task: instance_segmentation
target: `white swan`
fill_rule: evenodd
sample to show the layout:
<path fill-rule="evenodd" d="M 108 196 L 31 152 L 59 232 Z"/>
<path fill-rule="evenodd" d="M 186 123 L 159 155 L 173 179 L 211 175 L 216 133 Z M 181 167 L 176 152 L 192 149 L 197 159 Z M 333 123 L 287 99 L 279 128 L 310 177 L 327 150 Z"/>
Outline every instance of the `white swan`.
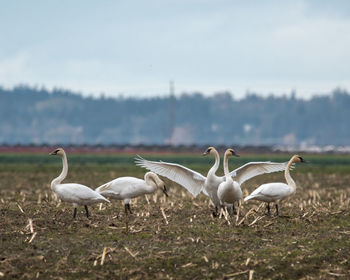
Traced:
<path fill-rule="evenodd" d="M 216 173 L 219 167 L 220 163 L 220 156 L 216 149 L 213 147 L 208 147 L 206 151 L 203 153 L 203 157 L 209 154 L 214 155 L 215 159 L 215 162 L 208 172 L 206 177 L 203 176 L 204 180 L 204 184 L 201 190 L 204 194 L 208 196 L 215 207 L 215 211 L 213 212 L 213 216 L 216 217 L 218 213 L 218 209 L 221 204 L 220 205 L 220 200 L 217 195 L 217 189 L 220 183 L 224 182 L 224 177 L 220 177 L 216 175 Z"/>
<path fill-rule="evenodd" d="M 73 203 L 74 208 L 73 217 L 74 218 L 76 217 L 77 209 L 77 205 L 84 205 L 86 212 L 86 216 L 89 217 L 89 214 L 87 205 L 88 205 L 100 202 L 110 202 L 107 199 L 87 186 L 75 183 L 60 184 L 66 178 L 68 171 L 68 166 L 67 159 L 65 151 L 61 148 L 57 148 L 57 149 L 50 153 L 50 155 L 58 155 L 62 158 L 63 168 L 61 174 L 51 182 L 51 188 L 56 195 L 63 201 Z"/>
<path fill-rule="evenodd" d="M 128 231 L 128 210 L 132 214 L 129 203 L 131 199 L 145 194 L 150 194 L 156 191 L 158 188 L 162 188 L 163 193 L 168 196 L 166 187 L 164 183 L 155 173 L 151 172 L 147 172 L 144 176 L 144 180 L 138 178 L 132 177 L 122 177 L 115 179 L 96 188 L 96 192 L 108 197 L 124 201 L 126 227 L 126 231 Z"/>
<path fill-rule="evenodd" d="M 207 177 L 206 177 L 199 173 L 181 165 L 173 163 L 151 161 L 146 160 L 139 156 L 135 159 L 136 164 L 167 178 L 179 184 L 184 187 L 195 197 L 202 191 L 205 195 L 209 196 L 215 207 L 214 217 L 217 213 L 221 202 L 217 196 L 217 191 L 219 184 L 225 180 L 224 176 L 220 177 L 215 174 L 220 164 L 220 157 L 215 148 L 210 147 L 202 155 L 206 155 L 210 154 L 215 156 L 215 163 L 208 172 Z M 231 177 L 240 185 L 250 178 L 266 173 L 281 171 L 285 169 L 287 162 L 282 163 L 266 162 L 250 162 L 230 172 Z"/>
<path fill-rule="evenodd" d="M 231 156 L 238 156 L 233 149 L 227 149 L 225 152 L 224 157 L 224 161 L 223 163 L 224 167 L 225 181 L 219 184 L 217 191 L 217 195 L 220 201 L 221 206 L 224 206 L 226 204 L 230 204 L 234 205 L 234 202 L 238 202 L 238 205 L 240 205 L 240 201 L 242 197 L 242 191 L 240 187 L 239 183 L 233 180 L 229 172 L 228 163 L 228 157 Z"/>
<path fill-rule="evenodd" d="M 290 168 L 293 163 L 302 162 L 307 162 L 303 158 L 295 154 L 290 160 L 287 165 L 285 169 L 285 178 L 288 184 L 282 183 L 267 183 L 260 186 L 244 199 L 244 201 L 252 200 L 257 200 L 262 201 L 267 203 L 268 216 L 270 213 L 270 207 L 269 202 L 275 202 L 276 212 L 276 216 L 280 215 L 279 214 L 278 207 L 278 203 L 284 199 L 295 193 L 296 189 L 296 185 L 290 174 Z"/>

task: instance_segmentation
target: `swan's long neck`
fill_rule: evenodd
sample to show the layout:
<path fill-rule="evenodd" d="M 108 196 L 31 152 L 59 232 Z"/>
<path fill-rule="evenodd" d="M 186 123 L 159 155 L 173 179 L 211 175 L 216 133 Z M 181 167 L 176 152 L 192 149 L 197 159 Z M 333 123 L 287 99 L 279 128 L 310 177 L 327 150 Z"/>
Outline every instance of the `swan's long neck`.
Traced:
<path fill-rule="evenodd" d="M 224 158 L 223 167 L 224 165 L 224 174 L 226 178 L 227 180 L 227 178 L 231 178 L 228 165 L 228 153 L 225 153 Z"/>
<path fill-rule="evenodd" d="M 158 181 L 158 177 L 154 176 L 154 174 L 150 172 L 147 172 L 144 177 L 144 179 L 146 183 L 149 188 L 148 192 L 153 193 L 157 188 L 159 183 Z"/>
<path fill-rule="evenodd" d="M 68 171 L 68 167 L 67 158 L 65 153 L 63 153 L 62 158 L 63 168 L 61 174 L 51 182 L 51 188 L 54 190 L 57 184 L 59 184 L 66 178 Z"/>
<path fill-rule="evenodd" d="M 293 157 L 288 163 L 285 170 L 285 178 L 287 182 L 287 184 L 291 187 L 293 192 L 295 191 L 296 185 L 295 181 L 292 178 L 290 174 L 290 168 L 294 161 Z"/>
<path fill-rule="evenodd" d="M 208 172 L 208 176 L 212 175 L 216 175 L 215 174 L 219 167 L 220 163 L 220 158 L 219 153 L 215 150 L 214 149 L 215 157 L 215 162 L 214 164 Z"/>

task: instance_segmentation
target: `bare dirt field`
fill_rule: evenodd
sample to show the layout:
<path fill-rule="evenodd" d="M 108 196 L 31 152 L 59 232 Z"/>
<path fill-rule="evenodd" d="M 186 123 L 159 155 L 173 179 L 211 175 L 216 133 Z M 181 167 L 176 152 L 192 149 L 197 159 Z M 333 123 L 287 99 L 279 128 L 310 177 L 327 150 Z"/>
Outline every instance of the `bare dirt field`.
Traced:
<path fill-rule="evenodd" d="M 113 200 L 111 204 L 94 205 L 90 207 L 91 217 L 87 219 L 83 207 L 79 207 L 77 218 L 72 220 L 73 208 L 71 204 L 58 201 L 50 189 L 50 182 L 61 172 L 61 162 L 46 155 L 39 156 L 11 154 L 0 154 L 0 279 L 206 279 L 350 279 L 350 164 L 342 157 L 335 160 L 335 164 L 329 164 L 329 156 L 314 157 L 315 165 L 299 166 L 291 173 L 297 184 L 297 190 L 295 195 L 280 205 L 280 217 L 265 216 L 265 206 L 257 202 L 243 203 L 239 219 L 223 215 L 219 218 L 212 217 L 213 208 L 204 194 L 194 198 L 183 188 L 167 180 L 168 198 L 160 191 L 131 201 L 130 232 L 125 234 L 124 209 L 122 202 Z M 64 182 L 78 182 L 94 188 L 118 176 L 130 176 L 143 177 L 145 170 L 133 165 L 133 157 L 124 155 L 121 162 L 113 160 L 119 155 L 89 156 L 68 156 L 70 166 L 68 176 Z M 283 172 L 254 177 L 242 186 L 244 197 L 264 182 L 284 181 Z M 181 155 L 171 158 L 205 175 L 210 166 L 211 160 L 195 156 L 181 160 Z M 287 160 L 289 156 L 281 156 L 281 160 Z"/>

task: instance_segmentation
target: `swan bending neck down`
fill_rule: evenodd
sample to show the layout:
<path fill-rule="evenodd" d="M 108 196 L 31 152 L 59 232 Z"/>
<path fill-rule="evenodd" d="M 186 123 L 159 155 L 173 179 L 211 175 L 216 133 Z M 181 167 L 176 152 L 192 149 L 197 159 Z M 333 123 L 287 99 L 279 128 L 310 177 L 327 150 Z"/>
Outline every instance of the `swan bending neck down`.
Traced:
<path fill-rule="evenodd" d="M 144 180 L 138 178 L 132 177 L 120 177 L 102 185 L 96 189 L 96 192 L 108 197 L 124 201 L 126 227 L 126 231 L 128 231 L 128 212 L 132 214 L 129 203 L 131 199 L 145 194 L 150 194 L 155 192 L 159 188 L 161 188 L 164 194 L 168 196 L 166 187 L 164 183 L 155 173 L 151 172 L 147 172 L 144 177 Z"/>
<path fill-rule="evenodd" d="M 279 216 L 278 203 L 281 201 L 295 193 L 296 189 L 296 184 L 290 174 L 290 169 L 293 163 L 302 162 L 307 162 L 303 158 L 298 155 L 294 155 L 288 163 L 284 173 L 287 184 L 283 183 L 269 183 L 261 185 L 248 196 L 243 201 L 253 200 L 257 200 L 262 201 L 267 203 L 267 207 L 268 215 L 270 215 L 270 207 L 269 202 L 275 202 L 276 216 Z"/>
<path fill-rule="evenodd" d="M 234 156 L 239 157 L 239 155 L 235 153 L 236 152 L 232 149 L 228 149 L 225 151 L 224 158 L 224 167 L 225 181 L 224 181 L 218 186 L 217 195 L 220 201 L 222 207 L 225 205 L 230 204 L 234 205 L 234 202 L 238 202 L 239 206 L 240 205 L 240 201 L 242 197 L 242 192 L 239 184 L 233 180 L 229 171 L 228 164 L 228 157 L 230 156 Z"/>
<path fill-rule="evenodd" d="M 100 202 L 110 202 L 108 200 L 98 193 L 86 186 L 79 184 L 74 183 L 60 184 L 66 178 L 68 171 L 68 166 L 67 157 L 65 151 L 61 148 L 59 148 L 50 153 L 50 155 L 59 155 L 62 159 L 63 166 L 62 171 L 58 177 L 52 180 L 51 185 L 52 190 L 62 201 L 74 203 L 73 204 L 74 207 L 73 218 L 76 218 L 77 208 L 78 205 L 84 205 L 87 218 L 89 215 L 87 204 L 88 205 Z"/>

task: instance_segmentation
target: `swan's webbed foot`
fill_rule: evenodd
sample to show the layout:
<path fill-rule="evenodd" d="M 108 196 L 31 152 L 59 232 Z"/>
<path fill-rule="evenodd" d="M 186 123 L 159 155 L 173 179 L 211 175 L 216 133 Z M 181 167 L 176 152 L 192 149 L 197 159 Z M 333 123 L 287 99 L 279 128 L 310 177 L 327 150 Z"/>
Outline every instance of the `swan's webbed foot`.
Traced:
<path fill-rule="evenodd" d="M 77 210 L 76 206 L 75 208 L 74 206 L 73 219 L 75 219 L 76 218 Z"/>
<path fill-rule="evenodd" d="M 89 218 L 89 213 L 87 205 L 84 205 L 86 213 L 87 218 Z"/>
<path fill-rule="evenodd" d="M 279 216 L 279 209 L 278 204 L 275 204 L 276 211 L 275 214 L 277 216 Z"/>

